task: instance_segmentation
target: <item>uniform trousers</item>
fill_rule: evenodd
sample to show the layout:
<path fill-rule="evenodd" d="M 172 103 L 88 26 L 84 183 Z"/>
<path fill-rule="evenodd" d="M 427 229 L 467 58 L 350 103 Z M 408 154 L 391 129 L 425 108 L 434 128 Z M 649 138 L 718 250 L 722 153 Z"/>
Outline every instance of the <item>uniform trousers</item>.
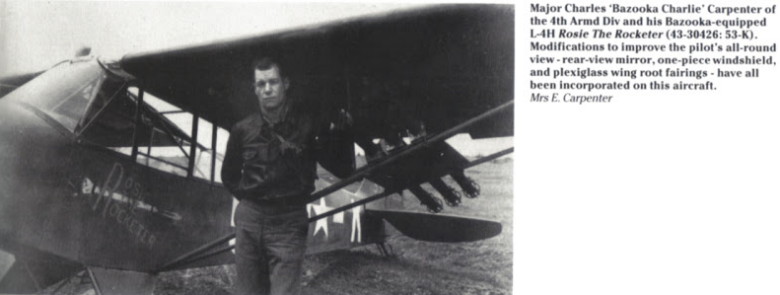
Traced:
<path fill-rule="evenodd" d="M 237 294 L 246 295 L 252 294 L 295 295 L 300 292 L 300 282 L 308 228 L 308 218 L 305 205 L 301 206 L 271 206 L 261 205 L 249 200 L 242 200 L 237 207 L 234 218 L 236 226 L 236 242 L 235 247 L 237 276 L 236 287 Z"/>

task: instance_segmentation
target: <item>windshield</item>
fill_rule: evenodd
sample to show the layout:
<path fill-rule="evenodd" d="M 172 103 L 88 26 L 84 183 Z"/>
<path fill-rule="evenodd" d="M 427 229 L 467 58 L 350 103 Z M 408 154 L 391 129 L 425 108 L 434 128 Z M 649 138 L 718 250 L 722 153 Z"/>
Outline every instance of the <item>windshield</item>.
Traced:
<path fill-rule="evenodd" d="M 79 121 L 83 116 L 91 99 L 97 93 L 99 84 L 105 79 L 106 75 L 96 60 L 72 63 L 65 62 L 49 70 L 7 95 L 4 99 L 29 104 L 46 113 L 71 131 L 75 131 Z"/>

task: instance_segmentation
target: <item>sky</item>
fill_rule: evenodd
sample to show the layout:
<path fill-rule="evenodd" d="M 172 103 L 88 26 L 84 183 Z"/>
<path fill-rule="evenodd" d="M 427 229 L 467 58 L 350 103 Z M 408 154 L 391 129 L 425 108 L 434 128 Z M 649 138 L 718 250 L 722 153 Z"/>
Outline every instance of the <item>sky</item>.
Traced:
<path fill-rule="evenodd" d="M 235 2 L 183 2 L 177 1 L 153 2 L 83 1 L 76 2 L 0 0 L 0 76 L 15 74 L 45 69 L 60 61 L 71 57 L 84 46 L 92 48 L 91 54 L 116 60 L 126 54 L 203 44 L 262 34 L 275 31 L 359 16 L 387 13 L 393 11 L 425 6 L 431 4 L 386 3 L 284 3 L 239 1 Z M 508 138 L 473 141 L 466 135 L 459 135 L 447 141 L 468 156 L 485 155 L 512 146 L 512 139 Z M 211 142 L 206 137 L 200 141 Z"/>

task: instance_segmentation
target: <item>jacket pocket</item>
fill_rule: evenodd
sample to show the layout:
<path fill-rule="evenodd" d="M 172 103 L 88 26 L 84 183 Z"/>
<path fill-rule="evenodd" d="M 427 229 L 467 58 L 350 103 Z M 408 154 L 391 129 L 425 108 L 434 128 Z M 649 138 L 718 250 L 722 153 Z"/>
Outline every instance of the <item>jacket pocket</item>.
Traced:
<path fill-rule="evenodd" d="M 245 162 L 253 159 L 257 157 L 257 150 L 255 149 L 247 149 L 242 152 L 242 158 Z"/>

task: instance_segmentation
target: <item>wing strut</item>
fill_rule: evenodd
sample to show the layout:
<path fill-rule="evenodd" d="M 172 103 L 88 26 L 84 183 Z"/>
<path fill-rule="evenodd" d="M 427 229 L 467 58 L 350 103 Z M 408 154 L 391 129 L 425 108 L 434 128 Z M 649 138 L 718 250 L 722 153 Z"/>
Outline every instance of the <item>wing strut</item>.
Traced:
<path fill-rule="evenodd" d="M 215 175 L 217 152 L 217 141 L 218 127 L 217 125 L 212 123 L 212 132 L 211 136 L 212 140 L 211 159 L 211 164 L 210 179 L 212 187 L 215 183 Z"/>
<path fill-rule="evenodd" d="M 464 169 L 473 167 L 493 160 L 503 156 L 511 153 L 514 151 L 514 147 L 510 147 L 508 148 L 495 153 L 470 162 L 464 167 Z"/>
<path fill-rule="evenodd" d="M 422 139 L 419 143 L 411 146 L 407 149 L 381 160 L 377 163 L 363 168 L 357 171 L 351 176 L 340 181 L 312 194 L 306 202 L 311 202 L 334 192 L 370 174 L 376 169 L 389 165 L 419 150 L 437 142 L 442 141 L 481 121 L 513 106 L 514 99 L 503 104 L 434 136 Z M 235 233 L 230 233 L 191 251 L 163 265 L 156 272 L 166 271 L 178 266 L 189 264 L 195 261 L 231 250 L 235 246 L 227 245 L 210 252 L 214 247 L 227 242 L 235 237 Z M 388 196 L 398 192 L 402 188 L 386 188 L 385 191 L 316 216 L 310 217 L 307 221 L 312 222 L 335 214 Z M 510 148 L 469 163 L 466 167 L 472 167 L 512 152 L 514 148 Z"/>
<path fill-rule="evenodd" d="M 131 154 L 132 162 L 136 162 L 138 155 L 138 146 L 140 142 L 139 127 L 140 129 L 141 124 L 143 107 L 144 103 L 144 90 L 140 87 L 138 87 L 138 94 L 136 102 L 136 108 L 134 116 L 133 142 Z"/>
<path fill-rule="evenodd" d="M 190 152 L 188 156 L 188 160 L 189 164 L 187 168 L 187 177 L 193 177 L 196 163 L 197 146 L 198 142 L 197 141 L 198 137 L 199 125 L 199 115 L 196 113 L 192 113 L 192 123 L 190 148 Z"/>

